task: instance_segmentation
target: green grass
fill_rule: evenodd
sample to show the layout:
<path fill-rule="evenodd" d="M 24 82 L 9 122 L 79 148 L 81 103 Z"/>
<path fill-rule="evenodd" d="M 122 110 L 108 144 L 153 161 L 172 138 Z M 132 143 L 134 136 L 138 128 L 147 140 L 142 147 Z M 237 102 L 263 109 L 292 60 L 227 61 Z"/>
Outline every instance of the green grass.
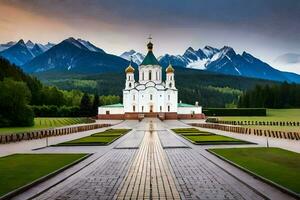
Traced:
<path fill-rule="evenodd" d="M 265 122 L 269 121 L 278 122 L 284 122 L 282 121 L 289 122 L 300 122 L 300 109 L 267 109 L 267 116 L 261 117 L 220 117 L 220 120 L 231 121 L 262 121 L 260 122 L 265 121 Z M 291 132 L 300 132 L 300 127 L 298 126 L 269 126 L 249 125 L 244 125 L 243 127 L 266 130 L 280 131 Z"/>
<path fill-rule="evenodd" d="M 262 117 L 256 116 L 250 117 L 244 116 L 246 117 L 241 116 L 237 117 L 220 117 L 221 120 L 236 121 L 280 121 L 284 121 L 299 122 L 300 120 L 300 109 L 267 109 L 267 116 L 260 116 Z"/>
<path fill-rule="evenodd" d="M 54 146 L 98 146 L 107 145 L 119 138 L 131 130 L 129 129 L 108 129 L 105 131 L 93 134 L 90 136 L 85 137 L 70 141 L 62 143 L 61 143 Z"/>
<path fill-rule="evenodd" d="M 196 144 L 209 145 L 213 145 L 230 144 L 249 144 L 249 142 L 244 141 L 229 137 L 218 135 L 201 135 L 195 136 L 183 135 L 183 137 L 188 138 L 186 139 L 190 140 Z"/>
<path fill-rule="evenodd" d="M 249 144 L 249 142 L 244 141 L 229 137 L 218 135 L 209 132 L 198 130 L 200 129 L 192 128 L 180 128 L 178 129 L 172 129 L 174 132 L 178 134 L 192 142 L 196 144 L 208 145 L 227 144 Z"/>
<path fill-rule="evenodd" d="M 21 132 L 32 131 L 42 129 L 50 128 L 59 127 L 77 124 L 89 123 L 93 122 L 90 119 L 86 118 L 35 118 L 34 121 L 34 126 L 30 127 L 8 127 L 0 128 L 0 134 L 23 133 Z"/>
<path fill-rule="evenodd" d="M 15 155 L 6 156 L 0 158 L 0 196 L 1 196 L 9 192 L 27 184 L 65 166 L 86 155 L 87 154 L 13 154 Z"/>
<path fill-rule="evenodd" d="M 300 194 L 300 154 L 285 150 L 277 148 L 232 148 L 228 149 L 210 149 L 215 153 L 235 163 L 240 166 L 249 170 L 252 172 L 270 180 L 291 190 L 299 194 Z"/>

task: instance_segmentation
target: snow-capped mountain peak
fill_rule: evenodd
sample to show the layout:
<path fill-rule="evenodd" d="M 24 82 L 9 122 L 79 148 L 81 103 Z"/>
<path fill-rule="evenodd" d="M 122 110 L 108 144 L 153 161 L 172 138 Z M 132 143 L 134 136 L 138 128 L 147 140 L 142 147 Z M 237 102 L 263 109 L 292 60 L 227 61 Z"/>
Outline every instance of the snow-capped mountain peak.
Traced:
<path fill-rule="evenodd" d="M 103 52 L 103 53 L 105 52 L 101 49 L 97 47 L 88 41 L 83 40 L 79 38 L 77 41 L 79 42 L 91 51 L 98 52 Z"/>
<path fill-rule="evenodd" d="M 133 62 L 139 65 L 141 64 L 145 57 L 146 56 L 142 54 L 138 52 L 137 52 L 134 50 L 129 50 L 131 51 L 127 51 L 121 54 L 120 57 L 121 57 L 129 61 L 132 59 Z"/>
<path fill-rule="evenodd" d="M 26 43 L 27 48 L 32 49 L 33 48 L 35 44 L 30 40 L 29 39 Z"/>
<path fill-rule="evenodd" d="M 17 43 L 15 41 L 11 41 L 9 42 L 8 42 L 4 44 L 0 44 L 0 52 L 5 50 L 6 49 L 7 49 L 14 45 L 15 44 Z"/>

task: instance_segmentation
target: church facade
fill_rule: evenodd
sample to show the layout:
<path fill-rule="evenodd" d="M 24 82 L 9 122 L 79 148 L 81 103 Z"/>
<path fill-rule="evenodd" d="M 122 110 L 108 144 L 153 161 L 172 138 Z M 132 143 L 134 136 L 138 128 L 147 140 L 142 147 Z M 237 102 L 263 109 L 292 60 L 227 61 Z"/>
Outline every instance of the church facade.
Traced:
<path fill-rule="evenodd" d="M 204 118 L 202 112 L 202 108 L 196 101 L 195 105 L 185 104 L 181 102 L 178 103 L 178 91 L 175 84 L 174 68 L 169 64 L 165 71 L 165 81 L 163 81 L 163 75 L 161 66 L 153 53 L 153 45 L 150 41 L 147 45 L 148 52 L 142 63 L 138 66 L 138 81 L 135 80 L 135 71 L 130 62 L 129 66 L 125 69 L 126 77 L 125 87 L 123 90 L 123 104 L 117 104 L 102 106 L 98 108 L 98 118 L 103 119 L 141 119 L 145 117 L 157 117 L 161 119 L 183 119 Z"/>

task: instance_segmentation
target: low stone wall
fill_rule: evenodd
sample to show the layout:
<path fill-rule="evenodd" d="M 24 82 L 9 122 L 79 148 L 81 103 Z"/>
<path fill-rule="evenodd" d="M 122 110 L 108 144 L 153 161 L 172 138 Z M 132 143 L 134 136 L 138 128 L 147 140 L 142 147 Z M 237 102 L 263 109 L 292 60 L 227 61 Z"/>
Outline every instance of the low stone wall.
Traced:
<path fill-rule="evenodd" d="M 178 119 L 205 119 L 205 115 L 203 114 L 178 114 Z"/>
<path fill-rule="evenodd" d="M 300 140 L 300 133 L 298 132 L 289 132 L 279 131 L 265 130 L 249 128 L 233 126 L 230 126 L 218 124 L 212 124 L 214 123 L 208 124 L 192 123 L 189 125 L 205 128 L 216 129 L 235 133 L 252 135 L 269 137 L 286 139 L 295 140 Z"/>
<path fill-rule="evenodd" d="M 181 119 L 204 119 L 206 115 L 202 114 L 178 114 L 175 112 L 160 112 L 146 113 L 142 113 L 134 112 L 136 113 L 130 112 L 132 113 L 118 114 L 100 114 L 96 117 L 99 119 L 112 119 L 125 120 L 123 119 L 130 120 L 141 120 L 141 119 L 149 117 L 156 118 L 156 117 L 162 120 Z"/>
<path fill-rule="evenodd" d="M 220 120 L 217 118 L 209 118 L 205 121 L 212 123 L 226 124 L 231 125 L 250 125 L 267 126 L 300 126 L 300 122 L 290 121 L 244 121 L 240 120 L 234 121 L 224 120 Z"/>
<path fill-rule="evenodd" d="M 111 124 L 92 124 L 88 125 L 85 125 L 69 127 L 56 128 L 52 129 L 39 130 L 15 134 L 0 135 L 0 144 L 4 144 L 8 143 L 21 141 L 23 140 L 27 140 L 38 139 L 47 137 L 63 135 L 74 133 L 91 130 L 106 127 L 111 126 Z"/>

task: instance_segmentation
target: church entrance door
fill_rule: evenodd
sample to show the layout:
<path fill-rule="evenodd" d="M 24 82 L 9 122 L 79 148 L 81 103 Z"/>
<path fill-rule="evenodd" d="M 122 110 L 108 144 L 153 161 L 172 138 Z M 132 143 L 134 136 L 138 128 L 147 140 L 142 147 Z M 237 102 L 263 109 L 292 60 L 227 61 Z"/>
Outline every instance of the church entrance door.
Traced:
<path fill-rule="evenodd" d="M 153 105 L 150 105 L 150 112 L 153 112 Z"/>

